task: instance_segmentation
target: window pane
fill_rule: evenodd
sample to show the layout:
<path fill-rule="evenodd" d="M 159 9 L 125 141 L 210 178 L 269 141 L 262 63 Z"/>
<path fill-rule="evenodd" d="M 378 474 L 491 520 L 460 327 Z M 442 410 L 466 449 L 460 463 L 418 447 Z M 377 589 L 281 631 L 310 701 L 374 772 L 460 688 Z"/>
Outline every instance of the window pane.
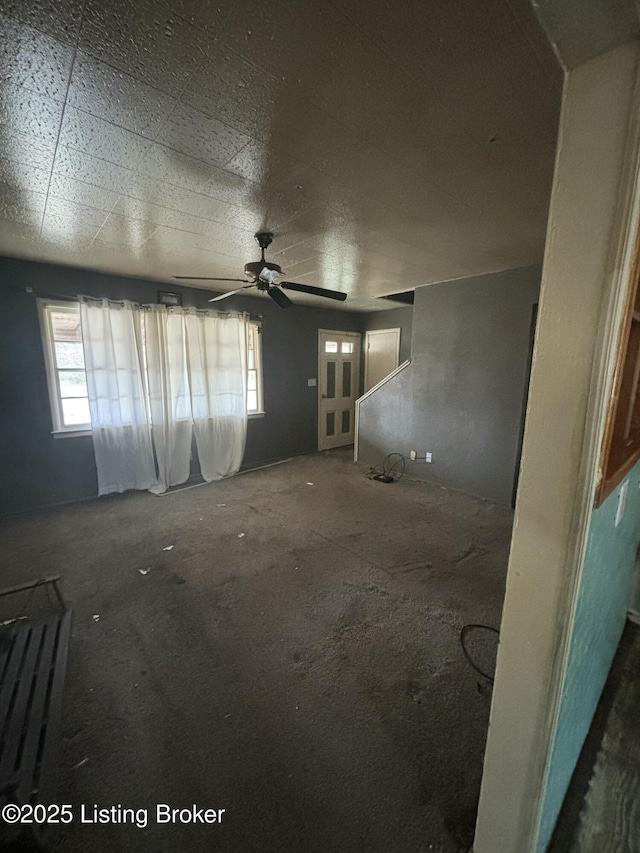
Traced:
<path fill-rule="evenodd" d="M 62 409 L 64 426 L 90 425 L 90 415 L 88 402 L 87 398 L 72 398 L 62 400 Z"/>
<path fill-rule="evenodd" d="M 335 433 L 335 412 L 331 412 L 326 414 L 326 436 L 333 436 Z"/>
<path fill-rule="evenodd" d="M 82 343 L 62 342 L 55 342 L 55 349 L 57 368 L 84 368 L 83 348 Z"/>
<path fill-rule="evenodd" d="M 325 353 L 338 353 L 338 343 L 334 341 L 325 341 Z"/>
<path fill-rule="evenodd" d="M 343 342 L 341 345 L 341 352 L 344 354 L 350 354 L 354 352 L 354 342 Z"/>
<path fill-rule="evenodd" d="M 63 370 L 58 373 L 59 377 L 60 393 L 62 398 L 77 397 L 87 397 L 86 375 L 84 371 Z"/>
<path fill-rule="evenodd" d="M 342 433 L 345 434 L 350 432 L 350 412 L 351 411 L 347 410 L 342 412 Z"/>
<path fill-rule="evenodd" d="M 248 334 L 248 367 L 251 371 L 256 368 L 255 359 L 255 341 L 256 331 L 255 327 L 250 326 Z"/>
<path fill-rule="evenodd" d="M 327 362 L 326 368 L 327 370 L 326 394 L 327 398 L 335 398 L 336 371 L 336 362 Z"/>
<path fill-rule="evenodd" d="M 255 324 L 250 324 L 248 331 L 247 364 L 247 409 L 249 413 L 261 412 L 263 408 L 260 398 L 260 387 L 261 375 L 259 326 Z M 231 360 L 235 360 L 235 355 L 232 348 L 229 354 Z"/>
<path fill-rule="evenodd" d="M 343 364 L 343 380 L 342 397 L 351 397 L 351 362 L 345 361 Z"/>
<path fill-rule="evenodd" d="M 50 313 L 54 341 L 82 342 L 80 316 L 79 312 L 73 312 L 57 311 L 51 310 Z"/>

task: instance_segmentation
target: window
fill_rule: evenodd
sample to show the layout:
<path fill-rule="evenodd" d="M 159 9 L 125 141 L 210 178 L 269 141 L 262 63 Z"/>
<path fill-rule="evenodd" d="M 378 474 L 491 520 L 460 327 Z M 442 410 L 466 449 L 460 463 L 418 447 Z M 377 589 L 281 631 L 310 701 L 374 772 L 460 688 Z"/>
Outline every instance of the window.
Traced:
<path fill-rule="evenodd" d="M 248 330 L 247 375 L 247 410 L 249 415 L 255 415 L 264 413 L 263 402 L 262 373 L 261 327 L 258 323 L 249 323 Z"/>
<path fill-rule="evenodd" d="M 84 360 L 79 305 L 71 302 L 39 302 L 50 401 L 54 433 L 87 431 L 91 428 Z"/>
<path fill-rule="evenodd" d="M 354 342 L 343 342 L 339 345 L 337 341 L 325 341 L 325 353 L 336 353 L 340 352 L 343 354 L 352 354 L 354 351 Z"/>
<path fill-rule="evenodd" d="M 38 300 L 42 332 L 50 402 L 54 434 L 86 434 L 91 428 L 84 360 L 79 303 Z M 249 416 L 263 414 L 261 332 L 259 323 L 250 323 L 248 329 L 247 374 L 247 408 Z"/>

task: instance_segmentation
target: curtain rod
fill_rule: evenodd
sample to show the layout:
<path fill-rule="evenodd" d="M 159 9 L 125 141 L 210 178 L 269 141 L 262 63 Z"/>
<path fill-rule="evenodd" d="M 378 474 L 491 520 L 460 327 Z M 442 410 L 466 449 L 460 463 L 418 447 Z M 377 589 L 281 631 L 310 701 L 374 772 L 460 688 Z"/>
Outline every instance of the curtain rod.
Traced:
<path fill-rule="evenodd" d="M 35 290 L 33 287 L 27 286 L 23 288 L 19 287 L 11 286 L 11 289 L 17 292 L 21 292 L 36 296 L 50 299 L 54 299 L 62 301 L 79 302 L 80 297 L 67 294 L 60 294 Z M 86 300 L 93 300 L 102 301 L 102 298 L 90 296 L 82 296 Z M 109 303 L 124 305 L 123 300 L 116 300 L 108 299 Z"/>
<path fill-rule="evenodd" d="M 14 286 L 10 286 L 11 290 L 18 292 L 45 298 L 78 303 L 81 297 L 67 294 L 59 294 L 35 290 L 30 286 L 20 287 Z M 187 311 L 194 310 L 198 313 L 208 315 L 212 313 L 211 309 L 192 308 L 179 306 L 168 306 L 169 310 L 175 310 L 175 309 Z M 152 303 L 146 304 L 133 302 L 134 307 L 146 310 L 150 310 Z M 86 300 L 103 301 L 103 297 L 97 297 L 83 294 L 82 298 Z M 215 313 L 222 317 L 231 317 L 233 312 L 217 310 Z M 243 314 L 250 319 L 262 319 L 263 315 L 259 314 L 254 316 L 245 312 L 237 312 Z M 123 300 L 106 299 L 109 303 L 123 306 L 125 304 Z"/>
<path fill-rule="evenodd" d="M 100 297 L 96 297 L 88 295 L 83 295 L 81 298 L 86 302 L 90 301 L 89 300 L 101 302 L 105 301 L 105 298 Z M 122 300 L 117 300 L 106 298 L 106 301 L 111 304 L 118 305 L 124 307 L 126 301 Z M 143 307 L 138 303 L 131 303 L 136 307 Z M 78 296 L 78 301 L 80 298 Z"/>
<path fill-rule="evenodd" d="M 52 299 L 58 299 L 64 301 L 68 301 L 77 302 L 78 300 L 77 296 L 71 296 L 67 294 L 59 294 L 37 291 L 29 286 L 23 287 L 10 286 L 11 290 L 22 293 L 26 293 L 30 295 L 39 296 Z"/>

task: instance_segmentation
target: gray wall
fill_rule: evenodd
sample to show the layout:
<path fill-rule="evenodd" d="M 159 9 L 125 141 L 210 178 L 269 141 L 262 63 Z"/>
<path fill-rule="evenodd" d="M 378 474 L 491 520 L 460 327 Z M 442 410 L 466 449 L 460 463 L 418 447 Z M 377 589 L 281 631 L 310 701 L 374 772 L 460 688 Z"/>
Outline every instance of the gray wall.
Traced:
<path fill-rule="evenodd" d="M 182 291 L 185 306 L 206 307 L 210 292 L 147 281 L 100 274 L 84 270 L 0 257 L 0 291 L 4 308 L 0 315 L 1 356 L 0 361 L 0 513 L 8 513 L 97 496 L 97 481 L 91 437 L 52 438 L 52 426 L 35 294 L 24 293 L 26 287 L 52 295 L 76 295 L 80 293 L 117 299 L 125 298 L 143 302 L 155 302 L 158 290 Z M 317 450 L 317 389 L 307 387 L 307 379 L 317 375 L 317 329 L 322 328 L 360 332 L 367 316 L 360 313 L 299 306 L 282 311 L 269 298 L 231 298 L 224 303 L 225 308 L 262 314 L 265 417 L 249 420 L 245 466 Z"/>
<path fill-rule="evenodd" d="M 510 503 L 513 489 L 527 369 L 532 308 L 538 297 L 541 269 L 535 266 L 417 288 L 414 306 L 411 365 L 360 405 L 360 461 L 378 465 L 387 453 L 433 452 L 433 464 L 410 463 L 407 474 L 505 503 Z"/>

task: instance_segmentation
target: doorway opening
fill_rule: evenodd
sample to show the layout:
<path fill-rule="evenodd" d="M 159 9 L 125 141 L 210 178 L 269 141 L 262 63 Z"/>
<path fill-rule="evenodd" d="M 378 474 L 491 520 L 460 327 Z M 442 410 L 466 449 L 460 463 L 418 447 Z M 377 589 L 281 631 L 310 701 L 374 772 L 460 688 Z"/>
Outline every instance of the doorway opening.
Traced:
<path fill-rule="evenodd" d="M 367 331 L 365 337 L 364 357 L 365 361 L 364 372 L 364 394 L 394 371 L 399 364 L 400 342 L 400 327 Z"/>

